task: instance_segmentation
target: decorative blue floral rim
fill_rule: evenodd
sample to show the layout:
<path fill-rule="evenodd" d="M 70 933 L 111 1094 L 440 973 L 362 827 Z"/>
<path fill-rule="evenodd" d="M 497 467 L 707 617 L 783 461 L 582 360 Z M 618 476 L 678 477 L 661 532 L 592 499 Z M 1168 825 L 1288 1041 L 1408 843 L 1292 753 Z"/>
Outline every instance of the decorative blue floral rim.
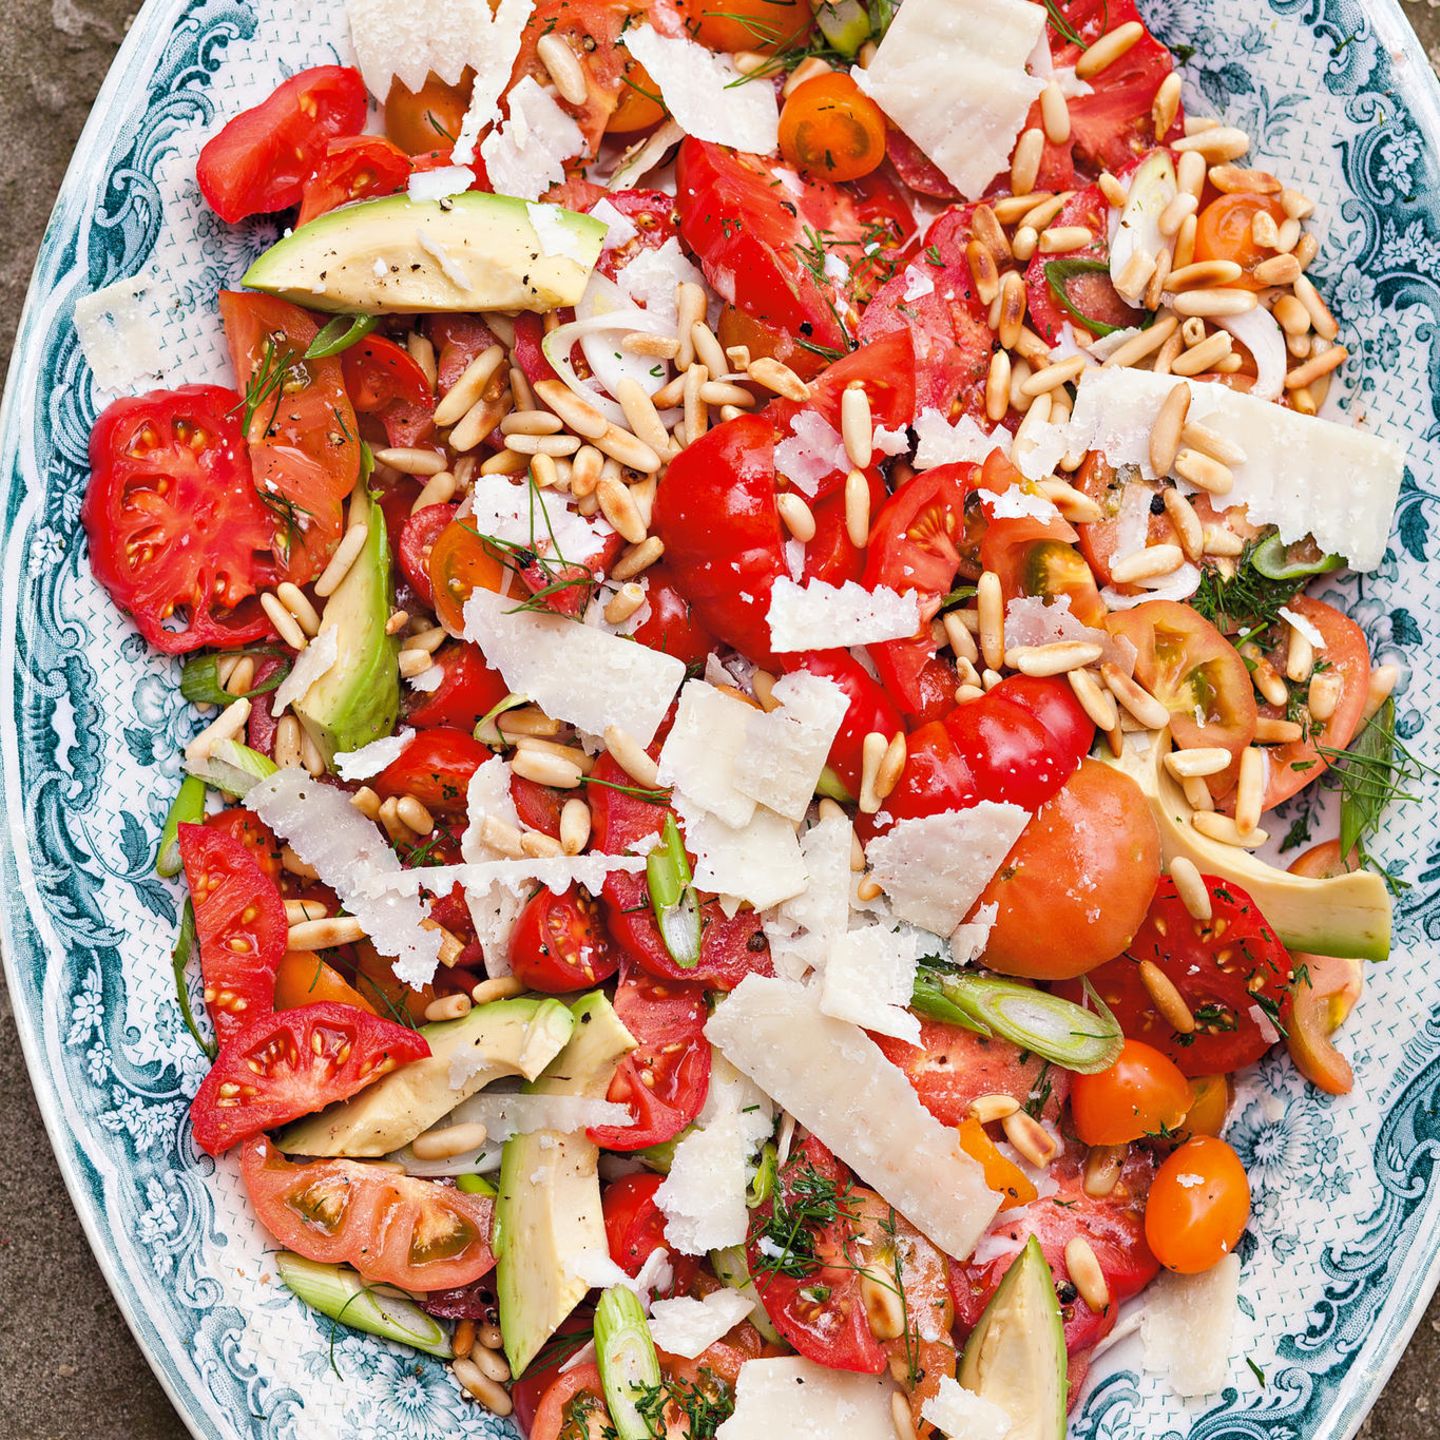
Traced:
<path fill-rule="evenodd" d="M 166 380 L 223 378 L 223 356 L 208 310 L 274 228 L 219 226 L 193 195 L 193 152 L 215 116 L 253 102 L 287 72 L 343 54 L 341 6 L 290 7 L 281 0 L 150 0 L 133 25 L 79 144 L 41 249 L 0 414 L 0 495 L 5 535 L 0 612 L 0 800 L 7 818 L 0 939 L 23 1047 L 66 1182 L 109 1285 L 161 1382 L 194 1434 L 221 1440 L 512 1435 L 512 1428 L 465 1403 L 440 1364 L 352 1332 L 334 1334 L 274 1282 L 233 1166 L 198 1154 L 184 1112 L 205 1064 L 178 1022 L 167 961 L 177 910 L 175 890 L 153 877 L 151 858 L 191 718 L 175 697 L 172 673 L 113 612 L 89 575 L 79 514 L 90 425 L 104 402 L 77 344 L 70 316 L 76 297 L 148 268 L 168 281 Z M 1230 1133 L 1252 1176 L 1256 1216 L 1243 1244 L 1242 1331 L 1226 1389 L 1204 1402 L 1178 1403 L 1122 1346 L 1100 1365 L 1071 1427 L 1080 1440 L 1349 1439 L 1360 1426 L 1440 1277 L 1440 1188 L 1430 1184 L 1440 1141 L 1440 973 L 1428 962 L 1440 924 L 1440 805 L 1431 796 L 1391 817 L 1378 850 L 1402 881 L 1392 962 L 1372 969 L 1365 999 L 1346 1033 L 1359 1084 L 1342 1103 L 1309 1091 L 1280 1060 L 1245 1080 Z M 1411 459 L 1392 548 L 1380 570 L 1340 586 L 1378 656 L 1401 663 L 1400 728 L 1422 757 L 1436 759 L 1440 682 L 1421 665 L 1440 650 L 1440 594 L 1425 569 L 1440 490 L 1433 444 L 1440 430 L 1440 172 L 1440 89 L 1395 0 L 1141 0 L 1153 28 L 1182 57 L 1190 106 L 1215 109 L 1260 137 L 1260 157 L 1322 198 L 1329 231 L 1317 269 L 1357 360 L 1348 409 L 1407 443 Z"/>

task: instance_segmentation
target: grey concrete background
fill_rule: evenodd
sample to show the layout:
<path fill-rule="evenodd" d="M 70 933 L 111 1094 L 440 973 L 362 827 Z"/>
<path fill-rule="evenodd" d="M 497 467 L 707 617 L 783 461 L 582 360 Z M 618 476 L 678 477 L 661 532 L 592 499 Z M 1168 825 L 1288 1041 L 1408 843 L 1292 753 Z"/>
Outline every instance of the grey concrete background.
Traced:
<path fill-rule="evenodd" d="M 0 987 L 0 1114 L 5 1121 L 7 1161 L 0 1168 L 0 1440 L 180 1440 L 187 1432 L 154 1379 L 114 1305 L 81 1233 L 57 1170 L 23 1065 L 8 995 Z M 135 7 L 130 0 L 4 0 L 0 5 L 0 215 L 4 215 L 7 247 L 0 257 L 0 374 L 5 368 L 37 245 L 76 138 Z M 1366 1440 L 1432 1440 L 1440 1411 L 1440 1310 L 1440 1299 L 1431 1308 L 1362 1433 Z M 1440 0 L 1407 0 L 1407 8 L 1431 56 L 1440 64 Z"/>

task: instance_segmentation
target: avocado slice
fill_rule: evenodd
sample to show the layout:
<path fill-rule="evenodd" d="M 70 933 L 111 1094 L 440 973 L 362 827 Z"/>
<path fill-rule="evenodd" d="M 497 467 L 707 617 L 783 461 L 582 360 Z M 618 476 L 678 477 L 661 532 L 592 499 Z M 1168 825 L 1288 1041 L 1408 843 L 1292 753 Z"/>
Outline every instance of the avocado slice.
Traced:
<path fill-rule="evenodd" d="M 539 1131 L 513 1137 L 504 1144 L 495 1217 L 496 1282 L 500 1325 L 512 1373 L 518 1377 L 592 1286 L 589 1281 L 573 1272 L 572 1261 L 583 1254 L 608 1254 L 597 1166 L 599 1150 L 583 1133 Z M 601 991 L 575 1001 L 573 1038 L 541 1077 L 525 1087 L 525 1093 L 605 1098 L 618 1061 L 637 1045 Z"/>
<path fill-rule="evenodd" d="M 379 1157 L 410 1142 L 470 1096 L 501 1077 L 519 1075 L 532 1080 L 564 1050 L 575 1023 L 569 1009 L 557 999 L 524 997 L 477 1006 L 460 1019 L 427 1024 L 419 1030 L 431 1047 L 431 1056 L 402 1066 L 352 1097 L 291 1125 L 273 1142 L 285 1153 L 321 1156 Z M 452 1067 L 458 1059 L 476 1067 L 459 1086 L 452 1085 Z"/>
<path fill-rule="evenodd" d="M 1118 758 L 1102 751 L 1102 758 L 1132 778 L 1150 802 L 1167 864 L 1177 856 L 1189 857 L 1201 872 L 1228 879 L 1247 891 L 1287 949 L 1323 955 L 1384 961 L 1389 953 L 1391 934 L 1391 900 L 1383 878 L 1374 872 L 1358 871 L 1324 879 L 1303 877 L 1275 868 L 1239 847 L 1223 844 L 1197 832 L 1190 820 L 1193 812 L 1180 787 L 1163 763 L 1170 746 L 1168 732 L 1161 731 L 1147 749 L 1129 740 Z"/>
<path fill-rule="evenodd" d="M 578 303 L 601 250 L 607 226 L 600 220 L 554 206 L 543 206 L 547 229 L 561 231 L 560 242 L 539 236 L 526 201 L 508 196 L 468 192 L 437 201 L 418 201 L 401 194 L 347 205 L 307 222 L 264 252 L 242 277 L 243 286 L 270 293 L 313 310 L 369 314 L 506 310 L 548 311 Z"/>
<path fill-rule="evenodd" d="M 321 619 L 321 632 L 334 630 L 338 641 L 337 661 L 294 703 L 293 710 L 329 766 L 335 753 L 356 749 L 393 731 L 399 707 L 398 642 L 385 632 L 392 608 L 391 566 L 385 521 L 379 506 L 363 488 L 363 480 L 351 499 L 351 521 L 368 525 L 366 544 L 337 589 L 328 598 Z"/>
<path fill-rule="evenodd" d="M 1066 1440 L 1067 1358 L 1063 1322 L 1051 1272 L 1037 1238 L 1032 1235 L 1005 1275 L 968 1340 L 957 1371 L 959 1383 L 1003 1410 L 1011 1421 L 1006 1440 Z"/>

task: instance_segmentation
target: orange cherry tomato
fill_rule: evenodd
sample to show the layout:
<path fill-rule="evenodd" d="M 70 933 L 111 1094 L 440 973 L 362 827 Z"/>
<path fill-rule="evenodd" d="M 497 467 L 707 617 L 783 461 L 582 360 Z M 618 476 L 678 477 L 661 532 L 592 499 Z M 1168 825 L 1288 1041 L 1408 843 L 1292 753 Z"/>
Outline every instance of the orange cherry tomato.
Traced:
<path fill-rule="evenodd" d="M 473 69 L 466 67 L 458 85 L 448 85 L 431 72 L 418 92 L 412 92 L 398 79 L 394 80 L 386 99 L 384 111 L 385 134 L 393 143 L 408 154 L 414 155 L 452 147 L 459 135 L 461 124 L 469 105 L 475 76 Z"/>
<path fill-rule="evenodd" d="M 659 96 L 659 88 L 639 61 L 631 58 L 622 73 L 620 93 L 616 107 L 606 125 L 606 132 L 612 134 L 631 134 L 648 128 L 664 118 L 665 110 Z"/>
<path fill-rule="evenodd" d="M 794 45 L 807 37 L 813 26 L 813 10 L 804 0 L 728 0 L 722 5 L 709 0 L 684 0 L 685 26 L 699 42 L 711 49 L 725 52 L 750 51 L 769 54 Z"/>
<path fill-rule="evenodd" d="M 1222 195 L 1204 208 L 1198 215 L 1194 258 L 1196 262 L 1208 260 L 1230 260 L 1240 265 L 1243 273 L 1239 279 L 1227 283 L 1234 286 L 1258 291 L 1266 287 L 1252 276 L 1254 268 L 1264 260 L 1274 256 L 1275 250 L 1261 248 L 1254 240 L 1253 223 L 1257 213 L 1267 213 L 1280 226 L 1287 217 L 1278 197 L 1248 192 L 1238 192 Z"/>
<path fill-rule="evenodd" d="M 316 953 L 303 951 L 287 951 L 280 962 L 276 975 L 274 1009 L 285 1010 L 323 1001 L 333 1001 L 350 1005 L 373 1014 L 380 1012 L 333 967 Z"/>
<path fill-rule="evenodd" d="M 1187 1138 L 1196 1135 L 1218 1136 L 1223 1129 L 1232 1097 L 1229 1079 L 1226 1075 L 1209 1075 L 1189 1079 L 1192 1101 L 1183 1126 Z"/>
<path fill-rule="evenodd" d="M 1250 1214 L 1250 1189 L 1244 1167 L 1235 1151 L 1223 1139 L 1199 1135 L 1177 1148 L 1158 1170 L 1150 1187 L 1145 1218 L 1146 1238 L 1154 1255 L 1166 1268 L 1186 1275 L 1210 1269 L 1234 1248 L 1244 1230 Z"/>
<path fill-rule="evenodd" d="M 837 72 L 814 77 L 798 86 L 786 100 L 779 122 L 779 146 L 786 160 L 798 168 L 832 181 L 852 181 L 874 171 L 884 159 L 886 146 L 885 118 L 874 102 L 860 92 L 851 76 Z"/>
<path fill-rule="evenodd" d="M 501 592 L 505 575 L 505 568 L 492 550 L 479 536 L 472 525 L 452 520 L 435 540 L 431 549 L 428 568 L 433 590 L 435 612 L 442 625 L 453 634 L 460 635 L 464 629 L 463 609 L 465 602 L 476 588 Z"/>
<path fill-rule="evenodd" d="M 1167 1056 L 1141 1041 L 1127 1040 L 1117 1060 L 1107 1070 L 1073 1077 L 1070 1100 L 1076 1133 L 1087 1145 L 1118 1145 L 1175 1131 L 1192 1106 L 1190 1084 Z"/>

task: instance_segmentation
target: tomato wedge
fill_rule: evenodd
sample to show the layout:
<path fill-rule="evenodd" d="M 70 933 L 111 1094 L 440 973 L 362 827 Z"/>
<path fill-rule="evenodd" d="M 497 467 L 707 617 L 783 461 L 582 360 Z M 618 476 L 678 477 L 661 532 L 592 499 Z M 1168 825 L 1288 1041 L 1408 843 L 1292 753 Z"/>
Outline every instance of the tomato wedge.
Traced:
<path fill-rule="evenodd" d="M 284 953 L 289 929 L 284 903 L 274 880 L 264 873 L 246 843 L 205 824 L 181 824 L 178 830 L 178 843 L 192 899 L 200 947 L 205 1003 L 221 1043 L 273 1008 L 277 968 Z"/>
<path fill-rule="evenodd" d="M 495 1261 L 490 1242 L 494 1201 L 489 1197 L 464 1193 L 453 1187 L 345 1159 L 323 1159 L 301 1164 L 291 1162 L 262 1136 L 252 1139 L 242 1154 L 241 1173 L 259 1220 L 285 1247 L 320 1263 L 350 1263 L 371 1281 L 422 1293 L 468 1285 L 492 1269 Z"/>
<path fill-rule="evenodd" d="M 178 654 L 208 646 L 233 648 L 259 639 L 271 631 L 256 593 L 274 583 L 273 524 L 254 487 L 250 463 L 236 417 L 244 403 L 235 392 L 214 386 L 188 386 L 113 401 L 98 418 L 89 442 L 91 476 L 81 508 L 92 569 L 116 605 L 129 614 L 148 642 L 165 653 Z"/>
<path fill-rule="evenodd" d="M 196 1142 L 205 1152 L 216 1155 L 245 1139 L 353 1095 L 397 1066 L 430 1054 L 428 1043 L 416 1031 L 343 1004 L 318 1003 L 256 1018 L 228 1039 L 192 1102 L 190 1114 Z"/>
<path fill-rule="evenodd" d="M 451 727 L 437 726 L 420 732 L 394 761 L 371 780 L 371 787 L 383 798 L 413 795 L 434 813 L 445 815 L 464 815 L 468 785 L 475 771 L 492 756 L 492 752 L 469 732 Z"/>
<path fill-rule="evenodd" d="M 792 661 L 791 669 L 802 670 L 830 681 L 844 691 L 849 700 L 849 707 L 831 746 L 828 762 L 852 797 L 858 796 L 863 762 L 864 737 L 875 730 L 890 737 L 905 728 L 903 717 L 886 691 L 847 650 L 837 649 L 802 653 Z"/>
<path fill-rule="evenodd" d="M 433 434 L 434 394 L 425 372 L 405 348 L 382 336 L 372 335 L 347 348 L 341 356 L 344 381 L 352 405 L 359 415 L 374 415 L 383 428 L 387 444 L 399 447 L 417 446 Z"/>
<path fill-rule="evenodd" d="M 392 194 L 405 187 L 412 170 L 410 157 L 387 139 L 370 135 L 354 135 L 329 140 L 314 172 L 305 183 L 297 227 L 344 204 L 366 198 Z"/>
<path fill-rule="evenodd" d="M 405 721 L 419 729 L 443 727 L 472 731 L 479 721 L 510 693 L 501 675 L 487 665 L 478 647 L 464 640 L 444 644 L 435 654 L 432 662 L 441 674 L 438 684 L 428 691 L 410 691 L 404 699 Z"/>
<path fill-rule="evenodd" d="M 614 974 L 618 961 L 611 949 L 598 902 L 577 884 L 558 895 L 544 886 L 525 904 L 510 935 L 509 956 L 514 973 L 531 989 L 550 994 L 562 994 L 597 985 Z"/>

